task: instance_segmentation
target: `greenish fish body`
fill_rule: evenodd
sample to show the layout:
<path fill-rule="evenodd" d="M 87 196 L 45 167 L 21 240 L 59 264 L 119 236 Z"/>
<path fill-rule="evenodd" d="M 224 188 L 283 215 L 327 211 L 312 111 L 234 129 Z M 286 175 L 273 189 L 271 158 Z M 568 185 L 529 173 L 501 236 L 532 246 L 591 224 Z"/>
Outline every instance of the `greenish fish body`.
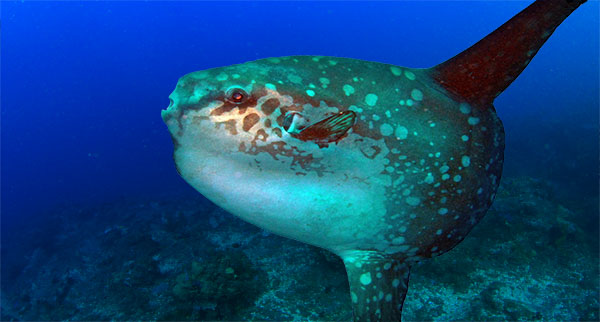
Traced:
<path fill-rule="evenodd" d="M 500 177 L 504 136 L 501 123 L 492 109 L 478 109 L 451 99 L 440 86 L 435 87 L 426 71 L 352 59 L 328 57 L 295 56 L 261 60 L 188 74 L 182 78 L 171 97 L 173 104 L 163 115 L 176 143 L 175 160 L 181 175 L 201 193 L 222 207 L 248 221 L 281 235 L 328 249 L 340 255 L 353 250 L 372 250 L 406 258 L 429 257 L 450 248 L 463 238 L 489 206 Z M 312 140 L 304 141 L 293 136 L 283 127 L 286 116 L 294 115 L 309 125 L 344 111 L 352 111 L 357 115 L 354 123 L 342 140 L 319 145 Z M 246 102 L 228 107 L 226 93 L 237 87 L 249 95 Z M 436 214 L 435 222 L 430 219 L 430 214 Z"/>
<path fill-rule="evenodd" d="M 504 130 L 492 104 L 494 99 L 515 79 L 552 32 L 581 3 L 577 1 L 551 0 L 536 2 L 478 43 L 448 61 L 430 69 L 416 69 L 346 58 L 315 56 L 293 56 L 266 59 L 190 73 L 181 78 L 170 97 L 171 105 L 161 113 L 174 141 L 174 160 L 179 173 L 190 185 L 222 208 L 251 223 L 280 235 L 330 250 L 344 259 L 349 280 L 355 320 L 380 321 L 400 320 L 402 305 L 407 291 L 410 266 L 417 261 L 444 253 L 459 243 L 482 217 L 493 202 L 502 172 L 504 144 Z"/>

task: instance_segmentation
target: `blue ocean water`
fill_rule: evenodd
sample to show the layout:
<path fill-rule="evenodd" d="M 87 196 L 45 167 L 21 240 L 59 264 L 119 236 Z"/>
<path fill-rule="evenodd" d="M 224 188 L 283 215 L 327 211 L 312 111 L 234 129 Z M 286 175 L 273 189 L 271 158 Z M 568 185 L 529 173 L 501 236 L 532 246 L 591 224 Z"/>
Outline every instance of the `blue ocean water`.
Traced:
<path fill-rule="evenodd" d="M 420 2 L 46 2 L 2 2 L 1 139 L 1 196 L 3 269 L 7 269 L 15 257 L 5 257 L 7 245 L 20 244 L 15 229 L 40 229 L 39 224 L 59 209 L 89 209 L 113 204 L 121 206 L 128 201 L 202 198 L 178 176 L 173 164 L 171 139 L 159 111 L 169 105 L 168 97 L 180 76 L 193 71 L 239 63 L 261 58 L 294 55 L 320 55 L 356 58 L 412 67 L 430 67 L 452 57 L 492 31 L 528 5 L 522 1 L 482 2 L 429 1 Z M 506 131 L 505 178 L 527 178 L 551 187 L 553 197 L 567 208 L 587 205 L 580 215 L 569 220 L 583 227 L 591 240 L 597 240 L 599 83 L 599 3 L 591 0 L 577 10 L 557 29 L 520 77 L 496 100 L 495 105 Z M 132 318 L 136 315 L 98 315 L 97 318 Z M 508 222 L 520 214 L 504 212 Z M 48 234 L 61 235 L 59 229 Z M 3 278 L 4 285 L 13 281 Z"/>

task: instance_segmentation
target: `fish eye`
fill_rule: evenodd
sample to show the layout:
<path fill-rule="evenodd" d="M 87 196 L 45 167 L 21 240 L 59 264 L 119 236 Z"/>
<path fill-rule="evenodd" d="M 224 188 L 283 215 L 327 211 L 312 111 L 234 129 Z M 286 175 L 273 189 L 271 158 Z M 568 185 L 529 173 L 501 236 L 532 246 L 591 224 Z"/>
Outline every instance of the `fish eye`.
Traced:
<path fill-rule="evenodd" d="M 228 90 L 228 91 L 226 96 L 229 101 L 236 104 L 240 104 L 246 101 L 248 97 L 248 95 L 243 89 L 239 88 L 235 88 Z"/>

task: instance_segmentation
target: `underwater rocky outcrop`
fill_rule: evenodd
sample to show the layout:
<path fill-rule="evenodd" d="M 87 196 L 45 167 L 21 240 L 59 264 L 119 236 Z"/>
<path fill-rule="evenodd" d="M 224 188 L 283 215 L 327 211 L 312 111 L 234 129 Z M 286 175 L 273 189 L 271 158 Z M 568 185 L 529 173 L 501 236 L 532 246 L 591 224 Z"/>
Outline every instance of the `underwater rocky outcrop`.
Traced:
<path fill-rule="evenodd" d="M 325 251 L 276 236 L 240 221 L 198 196 L 193 199 L 122 200 L 95 206 L 65 206 L 50 212 L 37 221 L 3 235 L 2 257 L 1 320 L 20 320 L 351 320 L 351 307 L 344 267 L 339 259 Z M 556 196 L 556 188 L 543 181 L 526 177 L 504 178 L 493 207 L 483 220 L 462 243 L 449 253 L 414 267 L 404 311 L 404 320 L 599 320 L 598 235 L 590 224 L 598 212 L 598 202 L 581 202 L 579 207 Z"/>

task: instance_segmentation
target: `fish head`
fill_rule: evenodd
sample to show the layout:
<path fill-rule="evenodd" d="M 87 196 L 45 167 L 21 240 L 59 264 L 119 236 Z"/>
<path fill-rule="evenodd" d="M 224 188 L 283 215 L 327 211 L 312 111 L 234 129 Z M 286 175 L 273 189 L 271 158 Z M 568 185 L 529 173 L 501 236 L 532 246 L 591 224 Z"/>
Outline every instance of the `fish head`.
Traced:
<path fill-rule="evenodd" d="M 357 114 L 326 89 L 327 81 L 321 73 L 303 67 L 291 58 L 282 60 L 278 58 L 262 60 L 236 65 L 190 73 L 181 78 L 170 97 L 170 106 L 161 113 L 174 141 L 174 158 L 179 174 L 193 187 L 220 207 L 241 218 L 277 234 L 329 249 L 345 248 L 369 238 L 359 227 L 372 227 L 372 215 L 385 212 L 380 202 L 374 201 L 373 195 L 385 195 L 377 182 L 378 174 L 384 170 L 380 159 L 365 157 L 362 147 L 379 145 L 371 139 L 362 137 L 353 132 Z M 311 88 L 320 87 L 319 95 Z"/>

